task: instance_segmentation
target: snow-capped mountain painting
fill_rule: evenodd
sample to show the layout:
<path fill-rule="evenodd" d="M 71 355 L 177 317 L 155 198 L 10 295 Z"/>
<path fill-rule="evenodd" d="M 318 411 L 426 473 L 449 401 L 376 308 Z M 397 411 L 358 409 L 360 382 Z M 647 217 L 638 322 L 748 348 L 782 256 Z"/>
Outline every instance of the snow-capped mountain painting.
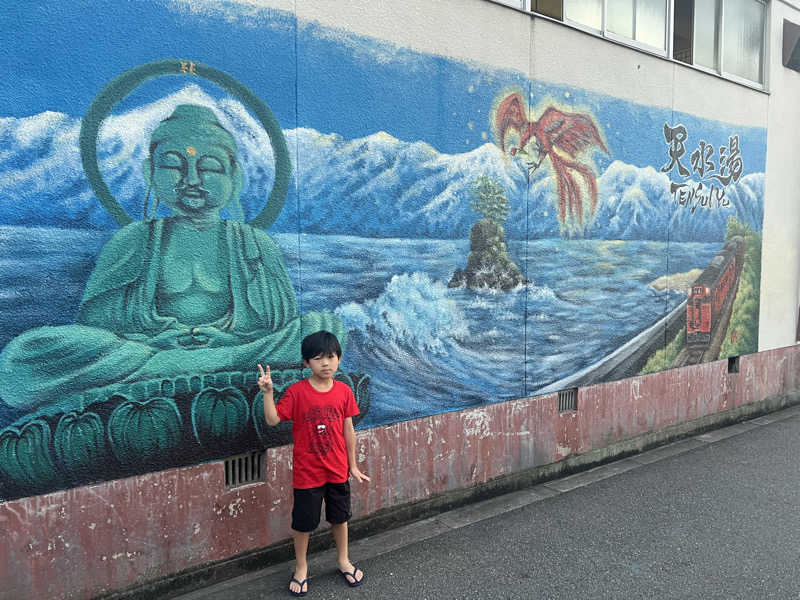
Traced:
<path fill-rule="evenodd" d="M 512 207 L 505 231 L 513 239 L 560 237 L 562 233 L 556 214 L 554 177 L 545 167 L 530 175 L 524 162 L 505 157 L 496 144 L 489 142 L 462 154 L 443 154 L 424 141 L 402 141 L 383 131 L 358 139 L 345 139 L 336 133 L 323 133 L 306 127 L 283 131 L 292 156 L 294 180 L 284 210 L 271 230 L 278 233 L 298 230 L 297 200 L 301 209 L 300 227 L 305 233 L 385 237 L 452 239 L 466 238 L 477 217 L 470 207 L 471 191 L 477 174 L 487 174 L 501 183 Z M 0 119 L 0 135 L 4 148 L 0 156 L 0 223 L 107 229 L 117 226 L 95 198 L 82 169 L 78 146 L 80 117 L 47 112 L 29 117 Z M 615 159 L 598 177 L 598 205 L 596 215 L 578 236 L 593 239 L 705 241 L 722 240 L 729 216 L 760 231 L 762 217 L 763 173 L 750 173 L 728 187 L 729 206 L 702 210 L 701 214 L 679 209 L 671 191 L 669 177 L 650 166 L 639 167 Z M 99 162 L 110 189 L 133 219 L 141 218 L 146 190 L 142 169 L 150 133 L 179 104 L 189 103 L 212 107 L 225 127 L 236 134 L 247 182 L 242 197 L 246 219 L 258 214 L 274 182 L 274 162 L 269 138 L 260 125 L 236 99 L 215 99 L 197 86 L 189 86 L 158 101 L 105 120 L 98 145 Z"/>

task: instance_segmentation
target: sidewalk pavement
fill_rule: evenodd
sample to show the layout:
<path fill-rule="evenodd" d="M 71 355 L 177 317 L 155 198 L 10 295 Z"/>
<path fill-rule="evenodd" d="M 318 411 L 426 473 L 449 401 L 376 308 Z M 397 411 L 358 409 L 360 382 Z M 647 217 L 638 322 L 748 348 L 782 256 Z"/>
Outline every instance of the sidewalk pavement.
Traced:
<path fill-rule="evenodd" d="M 800 490 L 800 405 L 699 435 L 573 475 L 450 511 L 350 543 L 350 558 L 365 571 L 365 585 L 350 590 L 336 572 L 334 549 L 309 556 L 309 598 L 363 599 L 504 598 L 800 598 L 800 586 L 793 574 L 800 556 L 800 514 L 796 491 Z M 231 600 L 285 598 L 294 563 L 288 561 L 174 598 L 181 600 Z"/>

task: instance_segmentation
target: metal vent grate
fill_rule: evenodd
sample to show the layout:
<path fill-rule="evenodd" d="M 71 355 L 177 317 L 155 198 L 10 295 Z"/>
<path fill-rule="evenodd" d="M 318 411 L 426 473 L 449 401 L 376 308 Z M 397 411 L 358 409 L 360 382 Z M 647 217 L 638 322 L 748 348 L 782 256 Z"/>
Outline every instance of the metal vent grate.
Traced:
<path fill-rule="evenodd" d="M 571 389 L 560 390 L 558 393 L 558 412 L 576 411 L 577 409 L 578 388 L 569 388 Z"/>
<path fill-rule="evenodd" d="M 236 456 L 225 459 L 224 463 L 225 475 L 225 484 L 226 488 L 232 488 L 256 482 L 264 481 L 264 453 L 259 451 Z"/>
<path fill-rule="evenodd" d="M 739 373 L 739 356 L 735 356 L 733 357 L 728 357 L 728 373 Z"/>

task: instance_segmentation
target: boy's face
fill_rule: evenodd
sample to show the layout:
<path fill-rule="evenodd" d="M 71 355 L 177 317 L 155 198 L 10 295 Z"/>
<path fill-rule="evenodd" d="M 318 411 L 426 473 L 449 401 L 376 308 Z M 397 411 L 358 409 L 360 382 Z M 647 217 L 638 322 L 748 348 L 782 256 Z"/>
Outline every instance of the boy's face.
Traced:
<path fill-rule="evenodd" d="M 332 379 L 338 368 L 340 361 L 340 357 L 333 353 L 327 354 L 320 354 L 308 360 L 304 360 L 304 364 L 311 369 L 314 376 L 320 379 Z"/>

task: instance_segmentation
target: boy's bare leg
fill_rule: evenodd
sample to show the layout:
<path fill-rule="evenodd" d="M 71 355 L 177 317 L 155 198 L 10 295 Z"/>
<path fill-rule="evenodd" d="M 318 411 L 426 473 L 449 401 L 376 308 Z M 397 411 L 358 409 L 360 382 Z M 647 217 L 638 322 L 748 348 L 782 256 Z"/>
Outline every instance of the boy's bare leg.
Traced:
<path fill-rule="evenodd" d="M 355 568 L 350 561 L 349 557 L 348 540 L 348 524 L 347 522 L 339 524 L 332 524 L 332 533 L 337 549 L 337 557 L 338 567 L 341 572 L 348 574 L 353 572 Z M 359 569 L 353 582 L 361 580 L 364 576 L 363 572 Z M 348 581 L 352 580 L 352 576 L 348 576 Z"/>
<path fill-rule="evenodd" d="M 307 555 L 308 543 L 309 545 L 310 532 L 300 532 L 292 530 L 296 562 L 294 578 L 299 582 L 303 582 L 307 577 L 308 572 Z M 291 582 L 289 589 L 295 592 L 307 591 L 308 587 L 307 582 L 303 586 L 302 590 L 296 582 Z"/>

